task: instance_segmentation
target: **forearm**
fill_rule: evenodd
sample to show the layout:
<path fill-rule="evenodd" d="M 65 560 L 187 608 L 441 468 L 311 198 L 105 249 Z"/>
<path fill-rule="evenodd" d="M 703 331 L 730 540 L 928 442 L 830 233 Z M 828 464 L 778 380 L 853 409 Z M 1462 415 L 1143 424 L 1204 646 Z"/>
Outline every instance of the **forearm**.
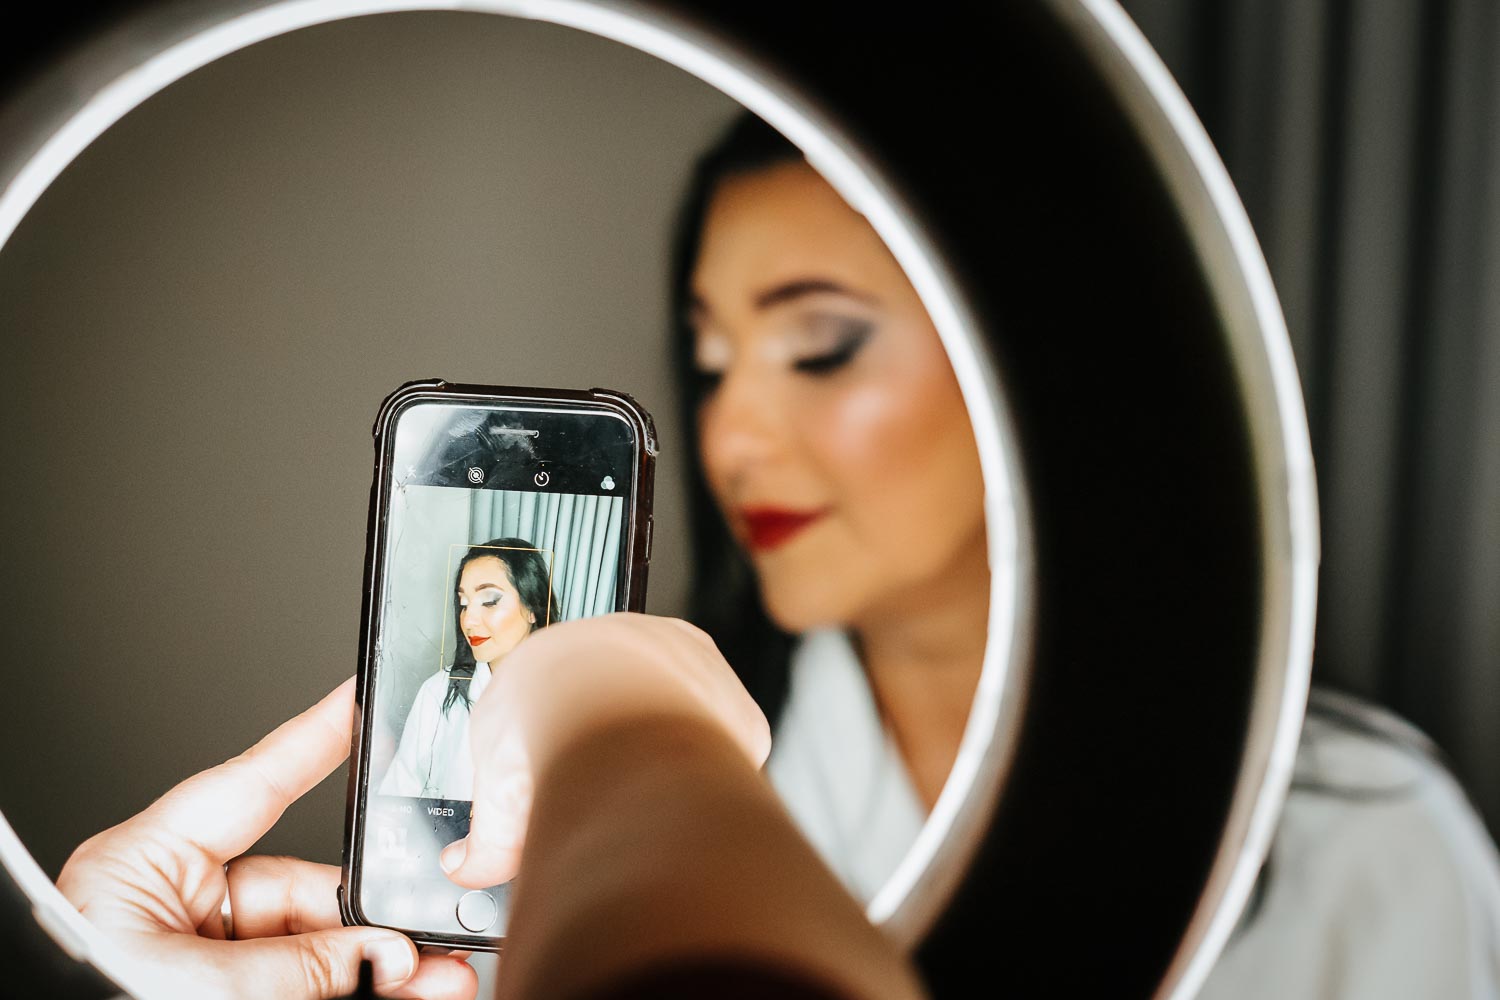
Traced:
<path fill-rule="evenodd" d="M 663 717 L 593 734 L 565 750 L 539 775 L 502 971 L 501 995 L 518 1000 L 579 997 L 646 970 L 707 959 L 747 960 L 819 982 L 851 1000 L 909 1000 L 922 994 L 910 969 L 799 835 L 769 787 L 727 737 L 705 724 Z"/>

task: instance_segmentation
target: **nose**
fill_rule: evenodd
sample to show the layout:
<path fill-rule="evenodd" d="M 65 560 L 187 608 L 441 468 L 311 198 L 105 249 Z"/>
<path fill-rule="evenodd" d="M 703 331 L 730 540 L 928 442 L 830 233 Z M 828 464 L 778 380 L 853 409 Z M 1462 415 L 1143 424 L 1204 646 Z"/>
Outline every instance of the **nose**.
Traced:
<path fill-rule="evenodd" d="M 460 608 L 459 619 L 459 626 L 461 631 L 465 633 L 469 632 L 469 617 L 473 609 L 473 604 Z"/>
<path fill-rule="evenodd" d="M 700 448 L 705 469 L 711 481 L 722 489 L 734 487 L 762 464 L 774 458 L 785 445 L 784 414 L 775 379 L 758 373 L 748 364 L 735 364 L 726 371 L 717 388 L 704 402 L 699 413 Z"/>

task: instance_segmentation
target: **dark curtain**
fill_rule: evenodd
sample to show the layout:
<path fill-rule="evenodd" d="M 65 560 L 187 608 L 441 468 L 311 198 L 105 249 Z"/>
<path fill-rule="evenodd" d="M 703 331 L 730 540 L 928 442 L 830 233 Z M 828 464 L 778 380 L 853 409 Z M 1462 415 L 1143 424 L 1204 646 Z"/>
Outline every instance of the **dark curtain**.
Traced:
<path fill-rule="evenodd" d="M 1414 720 L 1441 745 L 1493 831 L 1500 830 L 1500 134 L 1500 2 L 1485 0 L 1124 0 L 1124 5 L 1172 69 L 1216 144 L 1246 204 L 1278 287 L 1301 371 L 1318 471 L 1323 545 L 1314 681 L 1364 694 Z"/>

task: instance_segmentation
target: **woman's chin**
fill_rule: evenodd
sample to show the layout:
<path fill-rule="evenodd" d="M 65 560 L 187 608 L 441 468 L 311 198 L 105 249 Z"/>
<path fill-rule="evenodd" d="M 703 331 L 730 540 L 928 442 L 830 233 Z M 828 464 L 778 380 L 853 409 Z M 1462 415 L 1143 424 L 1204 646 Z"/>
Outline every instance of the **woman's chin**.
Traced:
<path fill-rule="evenodd" d="M 823 593 L 779 590 L 773 593 L 762 592 L 762 601 L 771 620 L 780 630 L 794 635 L 824 628 L 846 628 L 851 619 L 849 610 L 845 602 L 829 599 L 830 595 Z"/>
<path fill-rule="evenodd" d="M 492 665 L 504 659 L 506 655 L 514 649 L 515 645 L 500 649 L 475 649 L 474 654 L 476 662 Z"/>

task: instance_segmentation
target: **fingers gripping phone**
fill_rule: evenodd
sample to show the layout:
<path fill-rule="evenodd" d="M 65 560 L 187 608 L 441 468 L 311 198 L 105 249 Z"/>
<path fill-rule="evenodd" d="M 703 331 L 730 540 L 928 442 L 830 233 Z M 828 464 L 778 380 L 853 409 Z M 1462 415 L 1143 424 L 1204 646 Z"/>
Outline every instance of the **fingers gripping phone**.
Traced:
<path fill-rule="evenodd" d="M 623 393 L 461 385 L 427 380 L 405 384 L 384 401 L 374 427 L 376 458 L 367 543 L 355 733 L 351 760 L 340 900 L 344 923 L 393 927 L 421 944 L 498 951 L 508 918 L 509 886 L 471 892 L 447 880 L 437 861 L 443 846 L 468 835 L 474 774 L 468 739 L 468 714 L 504 657 L 531 633 L 556 622 L 621 610 L 643 610 L 651 539 L 651 511 L 656 442 L 650 414 Z"/>

